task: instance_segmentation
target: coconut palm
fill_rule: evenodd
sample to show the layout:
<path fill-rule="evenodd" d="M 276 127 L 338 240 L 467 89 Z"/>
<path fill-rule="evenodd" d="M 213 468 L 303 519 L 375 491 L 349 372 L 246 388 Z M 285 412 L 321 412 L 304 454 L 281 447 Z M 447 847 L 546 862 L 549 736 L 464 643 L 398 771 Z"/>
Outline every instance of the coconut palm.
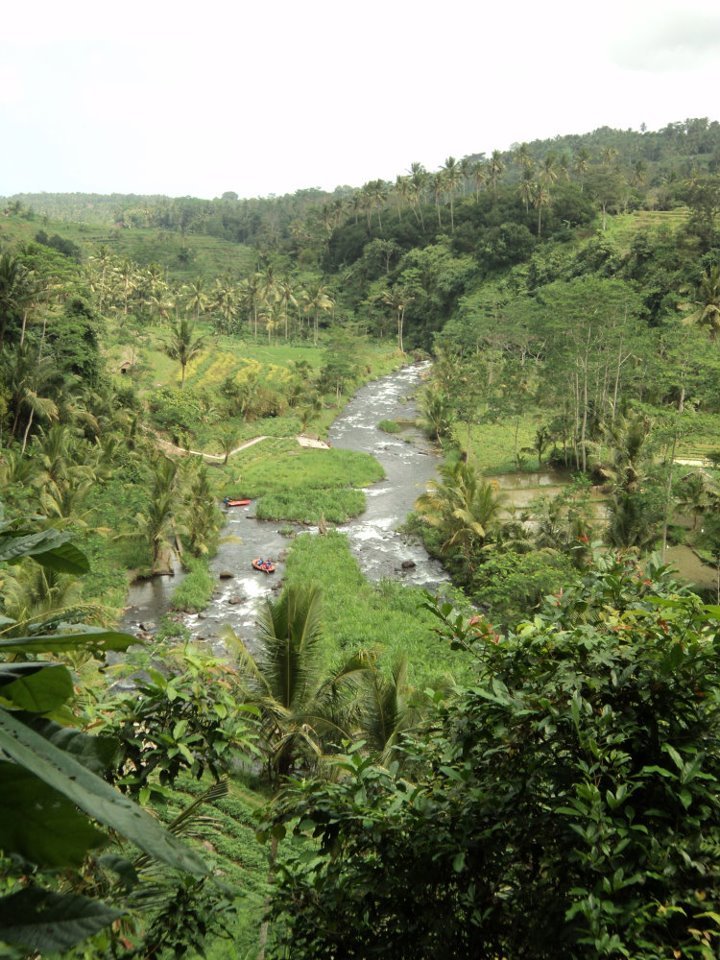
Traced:
<path fill-rule="evenodd" d="M 196 323 L 199 322 L 200 318 L 207 310 L 211 302 L 211 298 L 206 289 L 204 278 L 199 278 L 185 287 L 181 290 L 186 310 L 194 313 Z"/>
<path fill-rule="evenodd" d="M 18 322 L 23 312 L 23 307 L 28 301 L 31 282 L 31 273 L 21 259 L 8 253 L 3 253 L 0 257 L 0 349 L 1 349 L 11 325 Z"/>
<path fill-rule="evenodd" d="M 137 528 L 147 541 L 150 547 L 152 558 L 152 575 L 158 575 L 172 573 L 177 541 L 177 528 L 175 511 L 177 504 L 176 482 L 178 470 L 178 463 L 163 456 L 158 459 L 155 465 L 152 488 L 149 501 L 144 510 L 136 515 Z"/>
<path fill-rule="evenodd" d="M 499 179 L 505 171 L 505 165 L 500 150 L 494 150 L 491 155 L 490 159 L 487 166 L 489 180 L 492 185 L 493 195 L 497 196 L 497 184 Z"/>
<path fill-rule="evenodd" d="M 408 305 L 414 298 L 407 289 L 400 286 L 396 286 L 391 289 L 385 290 L 381 295 L 382 302 L 393 308 L 396 312 L 397 328 L 397 338 L 398 350 L 404 354 L 404 345 L 403 341 L 405 312 Z"/>
<path fill-rule="evenodd" d="M 686 475 L 679 480 L 675 492 L 675 497 L 679 506 L 691 512 L 693 517 L 693 531 L 697 528 L 698 517 L 711 507 L 717 505 L 719 496 L 717 488 L 712 479 L 706 472 L 701 470 Z"/>
<path fill-rule="evenodd" d="M 365 672 L 362 679 L 359 721 L 360 733 L 370 751 L 378 755 L 381 763 L 386 764 L 394 756 L 396 747 L 402 735 L 416 725 L 423 715 L 424 697 L 408 683 L 408 660 L 404 655 L 395 660 L 388 676 L 374 666 Z"/>
<path fill-rule="evenodd" d="M 267 760 L 268 775 L 273 783 L 282 780 L 297 767 L 312 765 L 322 754 L 330 742 L 338 743 L 350 736 L 352 712 L 347 709 L 347 694 L 355 691 L 359 676 L 369 668 L 367 658 L 360 654 L 354 655 L 334 669 L 327 670 L 323 638 L 320 588 L 315 584 L 299 586 L 287 585 L 277 601 L 267 600 L 259 616 L 259 652 L 254 656 L 228 627 L 223 636 L 236 649 L 246 700 L 260 709 L 262 741 Z"/>
<path fill-rule="evenodd" d="M 206 556 L 216 550 L 220 530 L 223 524 L 223 518 L 210 486 L 207 468 L 200 460 L 189 459 L 186 469 L 186 478 L 183 487 L 185 494 L 180 512 L 180 517 L 189 550 L 194 556 Z"/>
<path fill-rule="evenodd" d="M 313 340 L 316 345 L 318 340 L 319 320 L 320 314 L 332 310 L 335 304 L 329 293 L 328 289 L 321 281 L 317 280 L 307 284 L 303 291 L 301 292 L 300 297 L 304 312 L 313 318 Z"/>
<path fill-rule="evenodd" d="M 469 562 L 485 542 L 503 506 L 503 499 L 496 486 L 480 477 L 470 463 L 460 461 L 453 465 L 445 465 L 439 469 L 442 480 L 430 481 L 428 491 L 416 500 L 415 509 L 425 523 L 439 531 L 441 538 L 440 550 L 444 555 L 451 556 L 455 553 L 459 553 Z"/>
<path fill-rule="evenodd" d="M 711 340 L 716 340 L 720 329 L 720 264 L 708 267 L 703 275 L 698 286 L 695 299 L 685 306 L 693 310 L 682 321 L 686 324 L 694 324 L 708 329 Z"/>
<path fill-rule="evenodd" d="M 538 217 L 537 222 L 537 233 L 539 239 L 542 233 L 542 214 L 543 208 L 549 206 L 551 198 L 550 192 L 546 184 L 542 182 L 536 182 L 534 185 L 534 190 L 532 198 L 532 204 L 537 210 Z"/>
<path fill-rule="evenodd" d="M 410 179 L 411 189 L 410 194 L 412 198 L 413 206 L 416 217 L 423 231 L 424 231 L 424 220 L 422 208 L 424 197 L 424 193 L 429 179 L 429 175 L 422 163 L 413 162 L 410 167 Z"/>
<path fill-rule="evenodd" d="M 453 411 L 449 396 L 440 389 L 429 389 L 422 395 L 419 424 L 432 440 L 438 441 L 450 435 L 453 418 Z"/>
<path fill-rule="evenodd" d="M 454 196 L 463 180 L 463 174 L 461 166 L 455 158 L 451 156 L 446 159 L 444 164 L 441 169 L 441 175 L 449 194 L 451 223 L 451 231 L 454 232 Z"/>
<path fill-rule="evenodd" d="M 40 347 L 27 342 L 8 353 L 0 356 L 0 382 L 3 382 L 9 395 L 9 411 L 13 418 L 10 432 L 12 436 L 18 438 L 22 429 L 22 453 L 24 454 L 35 419 L 54 423 L 59 417 L 58 399 L 62 389 L 62 377 L 51 357 L 42 355 Z"/>
<path fill-rule="evenodd" d="M 204 346 L 205 338 L 201 336 L 195 337 L 193 323 L 186 317 L 181 317 L 171 331 L 171 338 L 165 345 L 164 349 L 168 357 L 179 362 L 181 367 L 181 389 L 184 385 L 187 365 L 200 354 Z"/>

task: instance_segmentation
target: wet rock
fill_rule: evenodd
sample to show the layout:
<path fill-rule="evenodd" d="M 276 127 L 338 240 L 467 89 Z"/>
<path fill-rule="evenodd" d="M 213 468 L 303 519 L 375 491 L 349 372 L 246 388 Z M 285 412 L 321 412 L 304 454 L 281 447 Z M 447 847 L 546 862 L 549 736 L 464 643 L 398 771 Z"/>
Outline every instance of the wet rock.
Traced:
<path fill-rule="evenodd" d="M 244 598 L 241 596 L 236 594 L 228 598 L 227 603 L 231 605 L 238 605 L 243 603 Z"/>
<path fill-rule="evenodd" d="M 234 575 L 231 571 L 223 570 L 218 575 L 218 579 L 223 580 L 234 579 Z"/>
<path fill-rule="evenodd" d="M 407 570 L 414 569 L 416 565 L 415 561 L 407 559 L 402 562 L 401 567 L 403 570 Z"/>

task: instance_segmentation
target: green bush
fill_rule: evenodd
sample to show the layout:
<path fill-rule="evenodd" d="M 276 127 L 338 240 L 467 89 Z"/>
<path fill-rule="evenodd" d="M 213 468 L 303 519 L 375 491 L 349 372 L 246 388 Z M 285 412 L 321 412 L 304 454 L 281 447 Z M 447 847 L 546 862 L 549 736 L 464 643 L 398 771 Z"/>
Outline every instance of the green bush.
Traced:
<path fill-rule="evenodd" d="M 386 433 L 395 434 L 400 432 L 402 428 L 396 421 L 392 420 L 382 420 L 378 425 L 378 429 Z"/>
<path fill-rule="evenodd" d="M 187 556 L 184 561 L 188 571 L 181 584 L 173 591 L 171 603 L 173 609 L 188 612 L 200 612 L 206 608 L 211 597 L 215 586 L 215 580 L 209 568 L 207 560 Z"/>
<path fill-rule="evenodd" d="M 353 753 L 340 760 L 341 778 L 293 785 L 274 810 L 267 828 L 291 824 L 295 834 L 317 838 L 316 857 L 283 855 L 271 908 L 279 938 L 276 958 L 290 943 L 293 958 L 387 955 L 396 958 L 528 957 L 534 960 L 715 958 L 720 946 L 720 666 L 716 648 L 720 610 L 678 593 L 661 572 L 642 572 L 631 557 L 608 557 L 546 602 L 534 619 L 503 638 L 481 617 L 459 618 L 448 605 L 437 610 L 448 644 L 474 652 L 477 681 L 441 710 L 421 741 L 405 741 L 405 760 L 415 766 L 412 782 Z"/>

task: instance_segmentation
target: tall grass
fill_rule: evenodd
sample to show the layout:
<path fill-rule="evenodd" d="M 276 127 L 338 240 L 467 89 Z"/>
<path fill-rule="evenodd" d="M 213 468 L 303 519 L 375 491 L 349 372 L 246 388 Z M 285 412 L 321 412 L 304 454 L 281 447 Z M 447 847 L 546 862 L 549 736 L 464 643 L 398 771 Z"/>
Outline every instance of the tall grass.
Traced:
<path fill-rule="evenodd" d="M 426 595 L 423 590 L 389 581 L 374 584 L 365 580 L 344 536 L 334 531 L 324 536 L 302 535 L 294 541 L 287 559 L 286 576 L 288 583 L 318 583 L 323 592 L 323 620 L 331 648 L 337 651 L 373 650 L 378 654 L 381 667 L 388 670 L 398 656 L 407 655 L 411 683 L 422 689 L 446 683 L 449 677 L 464 678 L 468 676 L 469 664 L 465 654 L 452 650 L 435 632 L 437 621 L 424 606 Z"/>

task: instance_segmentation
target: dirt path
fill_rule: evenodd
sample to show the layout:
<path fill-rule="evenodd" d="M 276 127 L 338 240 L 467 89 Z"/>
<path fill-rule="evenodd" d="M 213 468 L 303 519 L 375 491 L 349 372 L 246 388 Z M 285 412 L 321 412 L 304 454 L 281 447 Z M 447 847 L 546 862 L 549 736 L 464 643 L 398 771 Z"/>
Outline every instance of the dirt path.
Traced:
<path fill-rule="evenodd" d="M 215 454 L 183 448 L 156 436 L 157 445 L 166 452 L 178 455 L 194 455 L 202 457 L 205 461 L 225 462 L 226 458 L 225 454 Z M 319 449 L 329 449 L 330 445 L 324 441 L 300 435 L 295 438 L 300 446 Z M 273 438 L 263 435 L 251 439 L 243 443 L 229 453 L 228 458 L 262 441 Z"/>

